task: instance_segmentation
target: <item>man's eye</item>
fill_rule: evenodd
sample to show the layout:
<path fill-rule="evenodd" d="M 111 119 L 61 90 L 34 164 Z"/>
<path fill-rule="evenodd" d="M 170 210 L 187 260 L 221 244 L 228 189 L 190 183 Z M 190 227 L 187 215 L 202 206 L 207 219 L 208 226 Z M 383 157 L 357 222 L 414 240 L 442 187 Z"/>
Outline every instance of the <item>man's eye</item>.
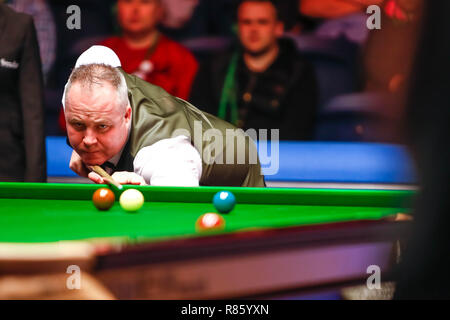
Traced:
<path fill-rule="evenodd" d="M 98 128 L 101 130 L 104 130 L 108 128 L 109 126 L 104 124 L 100 124 L 99 126 L 98 124 Z"/>
<path fill-rule="evenodd" d="M 72 125 L 76 128 L 82 128 L 83 126 L 83 124 L 81 123 L 72 123 Z"/>

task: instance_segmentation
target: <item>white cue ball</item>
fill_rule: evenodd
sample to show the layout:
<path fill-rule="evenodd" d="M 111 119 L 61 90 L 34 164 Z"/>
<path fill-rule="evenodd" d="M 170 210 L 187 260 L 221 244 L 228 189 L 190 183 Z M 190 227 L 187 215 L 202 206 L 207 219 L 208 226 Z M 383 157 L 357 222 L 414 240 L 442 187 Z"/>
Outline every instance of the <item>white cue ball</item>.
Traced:
<path fill-rule="evenodd" d="M 142 207 L 144 203 L 144 199 L 143 194 L 139 191 L 135 189 L 128 189 L 122 193 L 119 200 L 121 207 L 126 211 L 132 212 L 138 210 Z"/>

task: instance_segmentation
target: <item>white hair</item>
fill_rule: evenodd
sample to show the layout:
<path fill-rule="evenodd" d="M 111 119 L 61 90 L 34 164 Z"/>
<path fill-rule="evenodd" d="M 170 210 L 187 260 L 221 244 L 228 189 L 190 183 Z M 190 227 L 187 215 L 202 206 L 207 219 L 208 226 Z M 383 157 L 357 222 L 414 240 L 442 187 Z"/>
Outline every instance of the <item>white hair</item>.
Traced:
<path fill-rule="evenodd" d="M 86 86 L 90 89 L 94 85 L 102 86 L 105 82 L 111 84 L 116 91 L 117 99 L 117 106 L 122 108 L 125 110 L 129 103 L 128 100 L 128 91 L 125 79 L 122 73 L 118 69 L 106 64 L 98 63 L 93 63 L 89 64 L 84 64 L 77 67 L 73 70 L 65 87 L 63 98 L 63 104 L 64 110 L 68 97 L 68 93 L 73 83 L 79 83 L 84 86 Z"/>

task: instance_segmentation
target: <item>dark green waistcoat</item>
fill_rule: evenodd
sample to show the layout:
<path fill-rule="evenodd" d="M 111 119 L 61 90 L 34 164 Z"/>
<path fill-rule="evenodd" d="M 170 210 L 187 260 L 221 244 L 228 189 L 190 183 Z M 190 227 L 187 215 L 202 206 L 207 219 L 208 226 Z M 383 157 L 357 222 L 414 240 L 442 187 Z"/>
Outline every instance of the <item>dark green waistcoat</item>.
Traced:
<path fill-rule="evenodd" d="M 129 140 L 118 164 L 117 170 L 133 171 L 133 160 L 138 151 L 159 141 L 181 135 L 185 135 L 191 138 L 191 142 L 201 155 L 202 161 L 202 173 L 200 185 L 209 186 L 232 186 L 265 187 L 264 177 L 261 173 L 261 169 L 254 142 L 242 130 L 238 129 L 231 124 L 198 109 L 182 99 L 172 96 L 161 88 L 144 81 L 133 75 L 128 74 L 119 68 L 126 80 L 129 99 L 132 110 L 132 127 Z"/>

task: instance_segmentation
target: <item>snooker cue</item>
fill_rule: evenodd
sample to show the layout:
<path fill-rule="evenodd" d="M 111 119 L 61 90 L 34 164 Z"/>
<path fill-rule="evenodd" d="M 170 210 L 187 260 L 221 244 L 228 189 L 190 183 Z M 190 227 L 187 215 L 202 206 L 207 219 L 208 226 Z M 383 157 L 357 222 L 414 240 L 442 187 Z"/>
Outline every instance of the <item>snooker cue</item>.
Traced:
<path fill-rule="evenodd" d="M 122 190 L 123 188 L 123 186 L 116 181 L 101 167 L 97 165 L 93 165 L 95 166 L 89 166 L 89 170 L 90 169 L 98 174 L 111 185 L 114 185 L 117 189 Z"/>

